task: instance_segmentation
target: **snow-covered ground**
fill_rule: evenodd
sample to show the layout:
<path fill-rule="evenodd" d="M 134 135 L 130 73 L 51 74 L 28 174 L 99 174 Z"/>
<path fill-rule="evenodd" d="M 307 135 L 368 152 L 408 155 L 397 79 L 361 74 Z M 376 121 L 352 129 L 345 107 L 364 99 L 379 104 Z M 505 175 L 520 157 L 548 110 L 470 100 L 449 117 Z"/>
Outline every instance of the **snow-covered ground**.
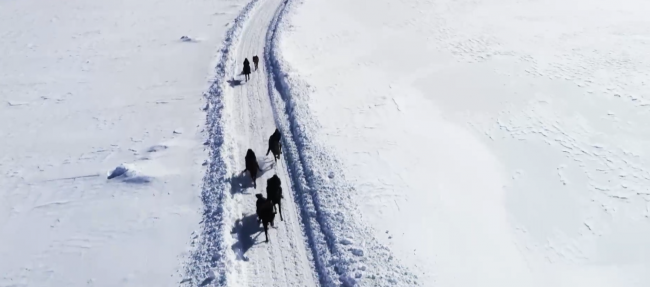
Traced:
<path fill-rule="evenodd" d="M 199 228 L 203 206 L 199 197 L 204 169 L 202 165 L 209 155 L 204 150 L 205 137 L 201 132 L 205 119 L 203 94 L 210 84 L 214 68 L 214 57 L 223 39 L 227 26 L 247 3 L 240 0 L 206 1 L 151 0 L 137 1 L 52 1 L 23 0 L 0 2 L 0 158 L 0 286 L 177 286 L 184 275 L 183 266 L 190 250 L 191 233 Z M 108 173 L 123 165 L 122 176 L 107 179 Z M 182 36 L 189 36 L 192 41 L 181 41 Z"/>
<path fill-rule="evenodd" d="M 304 87 L 291 89 L 292 108 L 314 117 L 308 128 L 311 142 L 327 147 L 353 190 L 351 202 L 359 205 L 364 215 L 359 224 L 370 223 L 376 239 L 386 246 L 427 286 L 650 286 L 650 147 L 647 84 L 650 66 L 647 55 L 650 41 L 649 4 L 638 0 L 556 1 L 479 1 L 309 0 L 294 4 L 277 47 L 283 56 L 284 81 Z"/>
<path fill-rule="evenodd" d="M 373 286 L 650 286 L 650 130 L 643 125 L 650 120 L 645 82 L 650 72 L 650 63 L 645 56 L 650 37 L 650 6 L 639 0 L 513 1 L 276 0 L 164 1 L 23 1 L 0 2 L 0 231 L 0 286 Z M 266 244 L 261 226 L 255 223 L 255 193 L 266 195 L 266 179 L 276 173 L 284 183 L 283 222 L 277 217 Z M 254 189 L 244 169 L 244 154 L 253 148 L 263 171 Z M 283 158 L 276 164 L 266 154 L 267 140 L 276 127 L 283 135 Z M 241 74 L 243 58 L 261 57 L 260 68 L 245 82 Z"/>

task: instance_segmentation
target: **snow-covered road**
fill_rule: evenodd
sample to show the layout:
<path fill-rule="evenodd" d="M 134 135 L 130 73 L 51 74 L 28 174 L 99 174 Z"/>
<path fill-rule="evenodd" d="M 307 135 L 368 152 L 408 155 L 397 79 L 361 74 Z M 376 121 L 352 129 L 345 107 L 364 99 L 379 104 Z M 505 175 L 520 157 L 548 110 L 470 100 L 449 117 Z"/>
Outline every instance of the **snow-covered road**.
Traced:
<path fill-rule="evenodd" d="M 240 286 L 316 286 L 316 279 L 299 221 L 300 217 L 294 203 L 291 183 L 283 158 L 274 164 L 272 154 L 266 155 L 268 138 L 276 129 L 273 110 L 268 93 L 267 69 L 263 61 L 268 29 L 282 7 L 283 0 L 251 1 L 228 32 L 226 43 L 223 48 L 216 81 L 208 96 L 210 102 L 207 107 L 208 125 L 214 128 L 210 132 L 212 156 L 205 184 L 204 199 L 208 211 L 204 217 L 204 231 L 196 254 L 188 264 L 188 283 L 197 284 L 215 283 L 219 285 Z M 275 174 L 282 180 L 284 196 L 282 211 L 283 222 L 277 214 L 274 228 L 269 227 L 269 242 L 265 243 L 263 228 L 257 221 L 255 210 L 256 192 L 266 196 L 266 180 Z M 262 171 L 257 179 L 257 188 L 253 188 L 249 173 L 244 173 L 244 156 L 249 148 L 255 152 Z M 254 70 L 252 59 L 255 54 L 261 59 L 258 70 L 254 71 L 247 82 L 241 74 L 244 59 L 248 58 Z"/>
<path fill-rule="evenodd" d="M 306 87 L 285 77 L 290 68 L 284 64 L 280 50 L 276 48 L 281 33 L 291 28 L 283 16 L 291 11 L 292 1 L 272 0 L 263 2 L 255 0 L 249 3 L 231 25 L 219 55 L 214 84 L 206 95 L 207 128 L 210 157 L 204 182 L 203 199 L 205 207 L 201 232 L 194 237 L 194 252 L 186 263 L 186 283 L 192 285 L 239 286 L 259 286 L 266 283 L 276 286 L 353 286 L 357 283 L 379 286 L 416 286 L 417 278 L 394 259 L 390 251 L 373 237 L 351 196 L 354 191 L 347 183 L 335 157 L 323 143 L 311 137 L 319 124 L 310 117 L 308 109 L 301 101 Z M 263 243 L 264 237 L 262 230 L 255 222 L 255 193 L 265 194 L 266 179 L 276 173 L 282 179 L 285 198 L 283 204 L 284 221 L 277 221 L 277 228 L 270 229 L 269 244 Z M 248 148 L 254 149 L 263 172 L 257 181 L 258 189 L 253 189 L 247 174 L 240 174 L 244 167 L 244 156 Z M 268 138 L 277 127 L 283 135 L 283 159 L 274 167 L 271 156 L 265 156 Z M 261 58 L 259 70 L 253 72 L 248 83 L 241 74 L 244 58 L 251 60 L 256 54 Z"/>
<path fill-rule="evenodd" d="M 240 42 L 234 53 L 235 63 L 228 73 L 232 87 L 228 89 L 225 95 L 227 103 L 226 109 L 230 119 L 230 133 L 235 141 L 231 153 L 233 157 L 234 166 L 231 175 L 233 216 L 238 217 L 233 231 L 236 237 L 233 249 L 237 255 L 236 276 L 232 286 L 315 286 L 315 280 L 308 256 L 292 194 L 292 188 L 283 159 L 274 164 L 272 154 L 266 155 L 268 138 L 276 128 L 272 108 L 268 94 L 267 68 L 263 61 L 248 81 L 235 82 L 234 78 L 241 79 L 244 58 L 248 58 L 253 69 L 252 57 L 256 55 L 263 59 L 267 30 L 283 0 L 262 1 L 253 11 L 241 34 Z M 264 243 L 264 235 L 260 224 L 255 221 L 255 193 L 260 193 L 266 196 L 266 180 L 275 174 L 282 180 L 284 193 L 283 215 L 284 221 L 280 221 L 279 213 L 276 217 L 275 228 L 269 229 L 269 244 Z M 250 188 L 249 173 L 241 174 L 244 167 L 244 156 L 249 147 L 255 152 L 262 171 L 257 181 L 257 189 Z"/>

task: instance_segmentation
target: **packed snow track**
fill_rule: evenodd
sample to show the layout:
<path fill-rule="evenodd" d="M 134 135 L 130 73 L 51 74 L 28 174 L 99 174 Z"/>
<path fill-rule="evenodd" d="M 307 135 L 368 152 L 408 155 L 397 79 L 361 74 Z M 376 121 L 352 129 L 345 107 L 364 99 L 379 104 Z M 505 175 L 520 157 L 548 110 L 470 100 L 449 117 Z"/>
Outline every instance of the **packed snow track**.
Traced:
<path fill-rule="evenodd" d="M 202 235 L 194 236 L 195 252 L 187 264 L 185 283 L 196 286 L 317 286 L 317 281 L 300 224 L 300 217 L 294 203 L 291 182 L 283 158 L 274 163 L 272 154 L 266 155 L 268 138 L 276 128 L 268 90 L 267 71 L 263 60 L 268 29 L 282 8 L 283 0 L 258 1 L 254 0 L 247 5 L 228 32 L 217 70 L 216 81 L 207 95 L 208 130 L 210 138 L 207 143 L 212 150 L 208 169 L 204 183 L 203 199 L 205 206 Z M 255 214 L 256 192 L 266 196 L 266 180 L 275 174 L 282 180 L 283 192 L 282 213 L 283 221 L 276 215 L 274 228 L 269 226 L 269 242 L 265 243 L 264 231 Z M 241 173 L 245 169 L 244 156 L 249 148 L 254 151 L 261 169 L 256 180 L 257 188 L 253 188 L 249 173 Z M 246 57 L 251 62 L 252 74 L 247 82 L 241 74 L 243 61 Z M 255 55 L 261 58 L 259 66 L 256 71 L 251 59 Z"/>

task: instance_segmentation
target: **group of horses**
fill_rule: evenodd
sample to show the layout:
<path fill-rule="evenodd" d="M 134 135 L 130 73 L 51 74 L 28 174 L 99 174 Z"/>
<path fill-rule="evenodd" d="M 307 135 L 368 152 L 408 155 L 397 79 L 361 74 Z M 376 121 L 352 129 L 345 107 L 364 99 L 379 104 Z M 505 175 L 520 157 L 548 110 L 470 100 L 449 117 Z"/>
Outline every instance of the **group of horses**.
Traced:
<path fill-rule="evenodd" d="M 243 65 L 243 69 L 242 74 L 244 74 L 246 82 L 247 81 L 251 78 L 250 77 L 251 69 L 250 64 L 247 58 L 245 58 Z M 255 68 L 255 70 L 256 72 L 258 68 L 259 58 L 256 54 L 254 57 L 253 55 L 253 60 Z"/>
<path fill-rule="evenodd" d="M 269 223 L 273 228 L 275 215 L 279 211 L 281 221 L 283 221 L 281 209 L 281 199 L 283 198 L 281 185 L 281 181 L 277 175 L 277 173 L 267 180 L 267 185 L 266 189 L 267 195 L 265 199 L 261 193 L 256 194 L 256 211 L 258 219 L 258 225 L 261 221 L 263 224 L 266 240 L 268 243 L 268 227 Z M 258 172 L 260 169 L 256 156 L 252 149 L 248 149 L 245 158 L 245 165 L 246 169 L 241 173 L 249 172 L 255 189 L 256 189 L 256 181 Z M 270 151 L 273 155 L 276 164 L 281 155 L 281 134 L 277 128 L 274 133 L 269 137 L 267 154 L 267 157 Z M 276 211 L 276 204 L 278 205 L 277 212 Z"/>

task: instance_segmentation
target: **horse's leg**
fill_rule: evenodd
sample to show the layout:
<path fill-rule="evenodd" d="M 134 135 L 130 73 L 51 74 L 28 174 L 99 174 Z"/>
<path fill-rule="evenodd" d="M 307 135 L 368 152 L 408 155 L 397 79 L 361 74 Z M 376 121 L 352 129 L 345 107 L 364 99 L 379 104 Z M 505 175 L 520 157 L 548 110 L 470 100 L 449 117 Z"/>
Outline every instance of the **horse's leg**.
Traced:
<path fill-rule="evenodd" d="M 281 209 L 281 200 L 279 200 L 278 203 L 279 206 L 278 209 L 280 216 L 282 222 L 283 220 Z"/>
<path fill-rule="evenodd" d="M 264 221 L 264 229 L 266 241 L 268 244 L 268 222 Z"/>

